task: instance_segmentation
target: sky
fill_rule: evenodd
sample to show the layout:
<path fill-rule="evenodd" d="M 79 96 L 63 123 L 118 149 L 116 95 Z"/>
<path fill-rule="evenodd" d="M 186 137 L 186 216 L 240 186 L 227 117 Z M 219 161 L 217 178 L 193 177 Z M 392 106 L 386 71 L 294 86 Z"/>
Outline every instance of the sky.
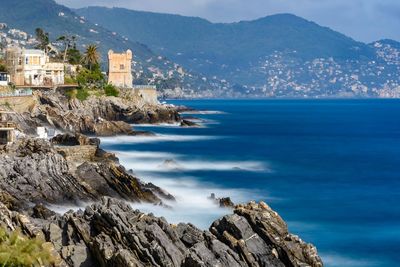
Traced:
<path fill-rule="evenodd" d="M 213 22 L 233 22 L 243 20 L 250 20 L 278 13 L 291 13 L 313 21 L 323 26 L 326 26 L 343 33 L 359 41 L 368 42 L 386 38 L 394 39 L 400 41 L 400 0 L 55 0 L 59 3 L 75 8 L 90 6 L 124 7 L 130 9 L 176 14 L 201 17 L 209 20 Z"/>

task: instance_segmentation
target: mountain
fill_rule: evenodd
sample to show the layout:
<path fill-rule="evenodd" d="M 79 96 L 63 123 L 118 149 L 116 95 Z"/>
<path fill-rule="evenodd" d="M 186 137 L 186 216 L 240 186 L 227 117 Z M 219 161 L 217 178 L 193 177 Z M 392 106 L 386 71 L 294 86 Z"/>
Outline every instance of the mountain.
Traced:
<path fill-rule="evenodd" d="M 383 90 L 397 90 L 400 84 L 399 65 L 392 65 L 379 55 L 379 48 L 373 45 L 356 41 L 342 34 L 291 14 L 279 14 L 252 21 L 243 21 L 235 23 L 213 23 L 200 18 L 136 11 L 119 8 L 89 7 L 76 10 L 78 14 L 113 31 L 118 32 L 129 38 L 147 44 L 152 50 L 164 55 L 188 69 L 205 75 L 208 79 L 225 80 L 237 91 L 244 95 L 257 96 L 325 97 L 338 96 L 380 96 Z M 384 44 L 396 49 L 395 41 Z"/>
<path fill-rule="evenodd" d="M 349 37 L 296 16 L 288 14 L 275 15 L 252 21 L 244 21 L 236 23 L 212 23 L 204 19 L 172 15 L 135 11 L 118 8 L 90 7 L 77 10 L 80 15 L 109 29 L 120 33 L 133 40 L 148 44 L 150 48 L 197 71 L 208 74 L 222 73 L 249 66 L 259 58 L 277 51 L 296 51 L 296 57 L 303 59 L 311 59 L 323 57 L 332 57 L 342 59 L 358 59 L 364 57 L 371 57 L 374 53 L 367 45 L 353 40 Z"/>
<path fill-rule="evenodd" d="M 57 4 L 54 0 L 1 0 L 0 17 L 0 22 L 8 24 L 9 28 L 16 28 L 32 34 L 34 34 L 36 28 L 42 28 L 50 34 L 50 38 L 54 41 L 58 37 L 65 34 L 77 36 L 78 43 L 81 50 L 88 44 L 94 43 L 98 45 L 100 49 L 104 63 L 106 62 L 106 55 L 108 50 L 120 51 L 130 49 L 134 52 L 134 66 L 136 83 L 147 83 L 156 84 L 162 92 L 165 89 L 173 89 L 177 88 L 177 92 L 172 92 L 172 96 L 181 96 L 186 95 L 194 97 L 198 96 L 196 92 L 202 92 L 202 95 L 211 96 L 212 92 L 216 91 L 224 86 L 219 83 L 210 83 L 204 79 L 203 75 L 187 71 L 178 64 L 159 54 L 154 52 L 147 46 L 142 43 L 136 41 L 132 41 L 128 38 L 89 21 L 79 15 L 74 11 L 62 5 Z M 102 65 L 106 68 L 106 64 Z"/>

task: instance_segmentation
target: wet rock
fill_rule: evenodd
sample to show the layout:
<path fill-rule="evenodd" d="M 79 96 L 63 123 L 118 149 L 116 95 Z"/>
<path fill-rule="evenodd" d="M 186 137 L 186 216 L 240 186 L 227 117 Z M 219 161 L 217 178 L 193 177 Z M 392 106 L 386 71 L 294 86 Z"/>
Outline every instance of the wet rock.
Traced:
<path fill-rule="evenodd" d="M 182 170 L 185 168 L 182 166 L 174 160 L 172 159 L 167 159 L 158 167 L 162 169 L 177 170 Z"/>
<path fill-rule="evenodd" d="M 231 197 L 224 197 L 226 198 L 222 198 L 218 199 L 218 200 L 220 207 L 225 208 L 233 208 L 235 206 L 231 199 L 229 198 Z"/>
<path fill-rule="evenodd" d="M 192 121 L 187 119 L 183 119 L 180 126 L 183 127 L 198 127 L 200 126 L 196 123 Z"/>
<path fill-rule="evenodd" d="M 214 202 L 222 208 L 234 208 L 235 205 L 234 204 L 230 198 L 231 197 L 228 197 L 216 198 L 216 195 L 213 193 L 211 193 L 210 197 L 207 198 L 211 200 Z"/>

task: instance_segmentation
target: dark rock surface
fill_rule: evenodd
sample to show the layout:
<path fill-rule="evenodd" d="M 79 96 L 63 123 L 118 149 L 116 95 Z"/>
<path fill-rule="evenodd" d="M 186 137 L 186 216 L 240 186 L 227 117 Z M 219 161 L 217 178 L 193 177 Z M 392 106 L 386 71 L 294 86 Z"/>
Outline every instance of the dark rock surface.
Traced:
<path fill-rule="evenodd" d="M 67 132 L 72 133 L 78 132 L 83 134 L 103 136 L 111 136 L 119 134 L 131 135 L 136 133 L 130 124 L 151 123 L 174 123 L 182 121 L 178 112 L 174 107 L 163 105 L 150 105 L 115 97 L 91 97 L 84 101 L 80 101 L 76 99 L 69 99 L 61 93 L 52 92 L 51 94 L 43 94 L 39 92 L 36 93 L 37 103 L 30 112 L 27 112 L 19 116 L 15 115 L 13 119 L 25 133 L 34 134 L 35 127 L 45 125 Z"/>
<path fill-rule="evenodd" d="M 252 203 L 237 206 L 234 210 L 234 214 L 228 215 L 213 223 L 209 231 L 202 231 L 190 224 L 171 225 L 164 219 L 145 214 L 133 209 L 124 202 L 110 198 L 104 197 L 100 201 L 89 206 L 84 211 L 70 212 L 62 216 L 55 215 L 46 219 L 34 219 L 26 215 L 11 211 L 4 205 L 0 203 L 0 225 L 9 229 L 20 228 L 27 234 L 31 236 L 43 236 L 54 248 L 54 253 L 58 254 L 59 262 L 57 266 L 116 266 L 120 267 L 131 266 L 205 266 L 237 267 L 285 266 L 301 267 L 306 266 L 319 267 L 322 263 L 314 247 L 289 234 L 286 225 L 279 216 L 264 203 Z"/>
<path fill-rule="evenodd" d="M 222 208 L 233 208 L 235 205 L 232 201 L 230 197 L 227 197 L 217 198 L 213 192 L 208 199 L 212 200 L 213 201 Z"/>
<path fill-rule="evenodd" d="M 69 144 L 77 143 L 92 144 L 93 151 L 99 150 L 95 153 L 97 157 L 92 161 L 86 161 L 80 164 L 68 159 L 68 150 L 77 151 L 83 150 L 80 145 L 68 147 L 61 152 L 56 149 L 50 142 L 38 139 L 22 139 L 12 145 L 0 148 L 0 195 L 4 203 L 11 207 L 17 205 L 27 205 L 31 202 L 36 203 L 77 203 L 97 200 L 104 195 L 136 202 L 144 201 L 157 204 L 161 203 L 161 198 L 165 196 L 169 199 L 174 198 L 167 193 L 161 195 L 162 190 L 152 184 L 148 186 L 137 178 L 131 175 L 120 165 L 116 161 L 114 157 L 96 147 L 98 144 L 97 139 L 91 139 L 76 135 L 75 137 L 63 135 L 55 138 L 58 143 Z M 79 158 L 79 154 L 73 156 Z"/>
<path fill-rule="evenodd" d="M 200 126 L 196 123 L 192 121 L 187 119 L 183 119 L 180 126 L 183 127 L 198 127 Z"/>

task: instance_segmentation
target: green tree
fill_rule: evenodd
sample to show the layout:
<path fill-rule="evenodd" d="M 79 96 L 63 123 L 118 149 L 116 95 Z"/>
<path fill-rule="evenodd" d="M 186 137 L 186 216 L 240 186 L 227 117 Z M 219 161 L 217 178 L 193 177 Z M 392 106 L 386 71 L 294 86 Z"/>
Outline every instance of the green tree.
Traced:
<path fill-rule="evenodd" d="M 36 38 L 39 43 L 36 47 L 37 48 L 43 50 L 47 53 L 48 51 L 48 47 L 50 43 L 49 34 L 50 33 L 46 33 L 43 29 L 39 28 L 36 28 L 35 33 L 36 34 Z"/>
<path fill-rule="evenodd" d="M 90 45 L 88 45 L 84 54 L 82 58 L 82 63 L 86 65 L 89 69 L 90 70 L 94 69 L 92 68 L 99 64 L 100 60 L 100 55 L 98 51 L 98 47 L 96 45 L 92 44 Z"/>

